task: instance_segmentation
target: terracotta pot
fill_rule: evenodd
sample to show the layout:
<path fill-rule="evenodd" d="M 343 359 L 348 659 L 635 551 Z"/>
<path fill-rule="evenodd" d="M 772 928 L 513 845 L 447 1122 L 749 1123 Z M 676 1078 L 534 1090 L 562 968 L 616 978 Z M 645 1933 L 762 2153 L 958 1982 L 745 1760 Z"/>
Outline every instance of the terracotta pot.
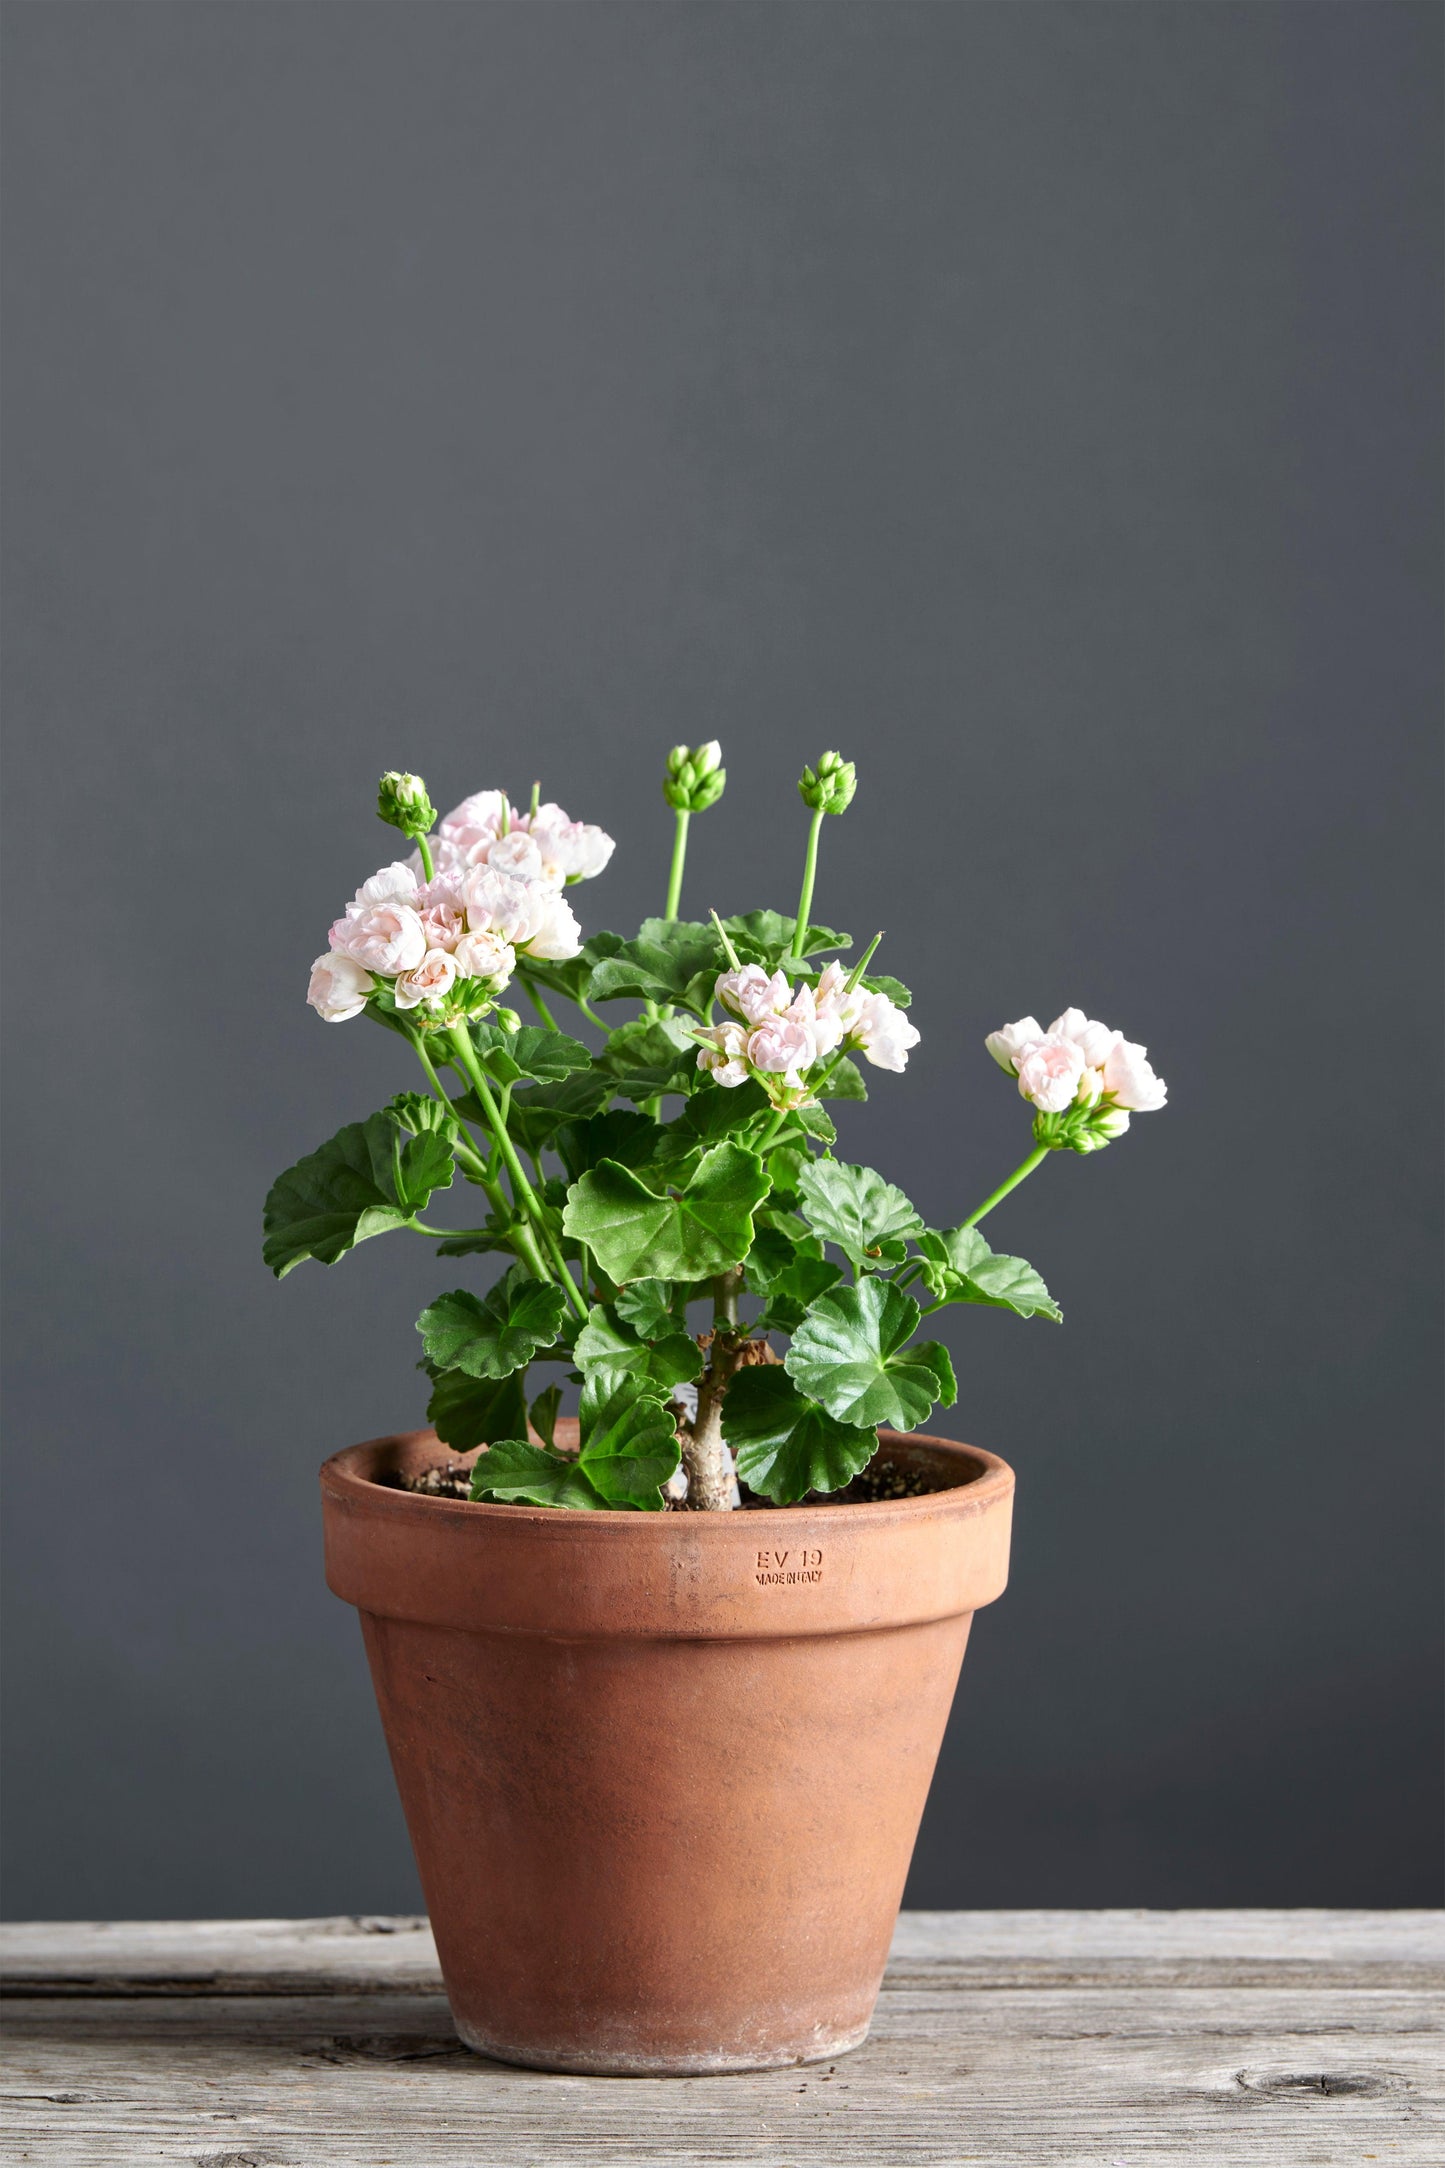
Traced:
<path fill-rule="evenodd" d="M 458 2031 L 469 2046 L 510 2063 L 581 2073 L 680 2074 L 742 2070 L 832 2058 L 865 2038 L 973 1612 L 1005 1588 L 1014 1476 L 995 1456 L 937 1439 L 883 1435 L 890 1458 L 925 1470 L 940 1489 L 896 1502 L 712 1514 L 583 1513 L 444 1500 L 398 1490 L 385 1479 L 448 1458 L 430 1431 L 372 1441 L 335 1455 L 322 1471 L 328 1585 L 359 1609 L 377 1697 Z"/>

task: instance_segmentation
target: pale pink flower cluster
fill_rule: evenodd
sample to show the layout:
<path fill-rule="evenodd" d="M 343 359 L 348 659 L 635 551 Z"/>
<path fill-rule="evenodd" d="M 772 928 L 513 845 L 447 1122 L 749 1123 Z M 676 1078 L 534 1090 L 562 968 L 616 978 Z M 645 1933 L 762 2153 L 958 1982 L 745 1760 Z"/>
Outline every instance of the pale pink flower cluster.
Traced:
<path fill-rule="evenodd" d="M 557 889 L 600 875 L 612 856 L 615 841 L 598 826 L 570 820 L 564 809 L 552 802 L 540 805 L 535 813 L 522 813 L 498 790 L 473 793 L 447 815 L 429 841 L 436 871 L 460 872 L 485 865 L 513 877 L 538 881 Z M 421 873 L 420 853 L 411 860 L 415 872 Z"/>
<path fill-rule="evenodd" d="M 1073 1106 L 1105 1102 L 1117 1112 L 1113 1134 L 1123 1134 L 1131 1112 L 1157 1111 L 1166 1104 L 1168 1090 L 1147 1059 L 1147 1049 L 1071 1007 L 1045 1029 L 1030 1015 L 989 1034 L 984 1044 L 998 1065 L 1017 1077 L 1020 1094 L 1044 1113 L 1061 1114 Z"/>
<path fill-rule="evenodd" d="M 755 1076 L 777 1106 L 799 1106 L 810 1102 L 809 1072 L 840 1050 L 858 1050 L 872 1065 L 901 1072 L 920 1035 L 896 1004 L 880 993 L 848 989 L 846 971 L 836 962 L 828 964 L 815 985 L 804 983 L 795 992 L 781 969 L 770 975 L 758 964 L 722 973 L 716 981 L 715 996 L 727 1014 L 726 1021 L 699 1032 L 698 1066 L 725 1087 L 736 1088 Z"/>
<path fill-rule="evenodd" d="M 330 951 L 313 965 L 307 999 L 326 1021 L 341 1021 L 361 1013 L 370 995 L 387 984 L 398 1009 L 420 1009 L 429 1021 L 481 1013 L 509 982 L 519 957 L 564 962 L 581 952 L 581 930 L 562 890 L 602 871 L 613 853 L 614 840 L 597 827 L 573 821 L 552 802 L 527 815 L 510 806 L 502 792 L 476 792 L 449 814 L 429 841 L 434 875 L 426 880 L 420 850 L 372 875 L 330 930 Z"/>

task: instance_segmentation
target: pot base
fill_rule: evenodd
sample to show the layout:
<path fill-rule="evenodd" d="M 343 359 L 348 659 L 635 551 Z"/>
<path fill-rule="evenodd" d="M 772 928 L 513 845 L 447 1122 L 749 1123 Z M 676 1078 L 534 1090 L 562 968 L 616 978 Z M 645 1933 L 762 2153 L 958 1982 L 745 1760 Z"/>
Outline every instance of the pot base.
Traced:
<path fill-rule="evenodd" d="M 551 2045 L 509 2042 L 504 2044 L 485 2038 L 472 2027 L 454 2018 L 457 2035 L 468 2048 L 491 2060 L 511 2066 L 559 2073 L 611 2077 L 681 2077 L 741 2074 L 779 2068 L 811 2066 L 833 2061 L 861 2046 L 868 2036 L 869 2022 L 831 2034 L 819 2029 L 806 2042 L 673 2057 L 646 2053 L 562 2051 Z"/>

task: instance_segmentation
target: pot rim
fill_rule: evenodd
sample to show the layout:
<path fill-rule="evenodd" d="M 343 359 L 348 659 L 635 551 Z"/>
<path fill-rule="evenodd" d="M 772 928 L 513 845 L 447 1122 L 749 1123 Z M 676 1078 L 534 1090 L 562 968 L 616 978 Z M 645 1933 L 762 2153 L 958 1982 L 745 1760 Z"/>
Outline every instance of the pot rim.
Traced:
<path fill-rule="evenodd" d="M 704 1541 L 719 1539 L 739 1526 L 737 1512 L 696 1513 L 632 1510 L 596 1511 L 454 1499 L 405 1490 L 380 1481 L 358 1464 L 368 1460 L 373 1469 L 401 1457 L 395 1452 L 433 1441 L 440 1452 L 448 1452 L 431 1428 L 387 1434 L 344 1448 L 328 1457 L 319 1471 L 322 1487 L 337 1499 L 418 1521 L 441 1514 L 460 1524 L 488 1523 L 559 1531 L 571 1527 L 608 1540 L 636 1539 L 650 1528 L 657 1540 L 675 1541 L 681 1526 Z M 753 1528 L 784 1526 L 791 1520 L 826 1513 L 829 1528 L 880 1528 L 933 1517 L 947 1505 L 968 1516 L 985 1510 L 1013 1494 L 1015 1471 L 1002 1458 L 982 1448 L 921 1432 L 901 1433 L 880 1425 L 880 1448 L 921 1446 L 971 1464 L 979 1471 L 954 1484 L 905 1498 L 836 1504 L 814 1500 L 761 1508 L 765 1521 L 744 1523 Z M 483 1449 L 479 1447 L 451 1455 L 454 1460 L 471 1465 Z"/>

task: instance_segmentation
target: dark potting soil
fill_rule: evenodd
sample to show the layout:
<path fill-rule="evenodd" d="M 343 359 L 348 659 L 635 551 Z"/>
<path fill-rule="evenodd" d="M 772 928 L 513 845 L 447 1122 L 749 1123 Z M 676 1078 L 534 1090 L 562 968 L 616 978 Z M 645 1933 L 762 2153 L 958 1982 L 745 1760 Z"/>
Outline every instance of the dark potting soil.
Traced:
<path fill-rule="evenodd" d="M 812 1492 L 801 1502 L 811 1506 L 881 1502 L 928 1494 L 942 1486 L 930 1479 L 928 1471 L 891 1460 L 881 1453 L 846 1487 L 831 1493 Z M 469 1496 L 471 1468 L 462 1461 L 437 1464 L 414 1476 L 393 1476 L 391 1485 L 418 1494 L 466 1501 Z M 775 1510 L 772 1500 L 744 1493 L 742 1510 Z M 686 1510 L 684 1505 L 673 1505 L 668 1510 Z"/>

